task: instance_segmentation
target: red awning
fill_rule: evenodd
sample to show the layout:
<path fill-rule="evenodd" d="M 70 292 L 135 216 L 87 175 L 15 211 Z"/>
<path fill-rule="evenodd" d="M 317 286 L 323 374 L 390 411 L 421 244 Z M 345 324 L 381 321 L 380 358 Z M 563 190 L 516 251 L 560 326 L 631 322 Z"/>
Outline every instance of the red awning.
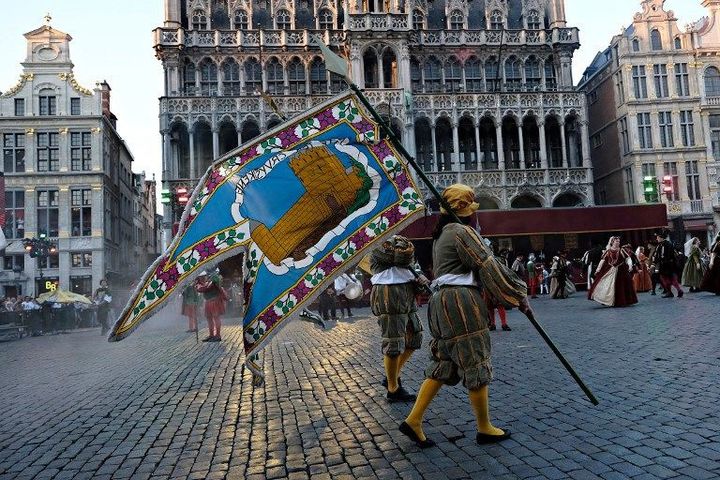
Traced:
<path fill-rule="evenodd" d="M 485 210 L 477 212 L 477 219 L 481 233 L 485 236 L 504 236 L 550 234 L 606 232 L 638 230 L 660 228 L 666 228 L 668 224 L 666 207 L 663 203 L 650 205 L 629 205 L 590 207 L 501 210 Z M 430 239 L 437 220 L 437 213 L 417 220 L 402 233 L 409 238 L 416 239 Z"/>

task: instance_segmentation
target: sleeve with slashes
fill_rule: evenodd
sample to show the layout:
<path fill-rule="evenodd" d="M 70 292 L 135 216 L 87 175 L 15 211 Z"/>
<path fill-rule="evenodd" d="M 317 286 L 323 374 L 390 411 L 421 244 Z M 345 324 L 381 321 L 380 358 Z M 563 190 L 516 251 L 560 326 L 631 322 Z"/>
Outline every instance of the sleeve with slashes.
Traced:
<path fill-rule="evenodd" d="M 507 306 L 517 306 L 527 295 L 527 285 L 510 269 L 497 260 L 490 249 L 484 243 L 479 234 L 469 227 L 464 227 L 456 233 L 457 249 L 461 262 L 477 273 L 480 284 L 501 303 Z"/>

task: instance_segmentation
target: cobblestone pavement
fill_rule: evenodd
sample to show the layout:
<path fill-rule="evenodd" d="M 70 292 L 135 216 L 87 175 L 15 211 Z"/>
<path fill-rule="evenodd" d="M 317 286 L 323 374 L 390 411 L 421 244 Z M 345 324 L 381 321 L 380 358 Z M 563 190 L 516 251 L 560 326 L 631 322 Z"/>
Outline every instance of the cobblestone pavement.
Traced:
<path fill-rule="evenodd" d="M 602 402 L 598 407 L 591 406 L 531 326 L 516 310 L 508 315 L 513 332 L 493 331 L 495 380 L 491 387 L 491 410 L 498 425 L 512 428 L 513 438 L 499 445 L 478 447 L 474 442 L 474 419 L 463 387 L 444 388 L 428 411 L 425 431 L 439 446 L 421 452 L 396 430 L 411 405 L 386 403 L 380 383 L 383 374 L 375 321 L 365 315 L 324 332 L 312 324 L 298 321 L 278 335 L 265 358 L 266 386 L 252 389 L 249 372 L 242 368 L 241 333 L 237 320 L 227 320 L 222 343 L 196 344 L 184 321 L 171 312 L 158 316 L 122 343 L 108 344 L 96 330 L 65 335 L 47 336 L 0 344 L 0 478 L 232 478 L 340 479 L 345 478 L 524 478 L 579 479 L 720 478 L 720 331 L 720 298 L 703 293 L 667 300 L 642 294 L 640 305 L 625 309 L 602 308 L 578 295 L 564 302 L 543 298 L 533 303 L 539 319 Z M 426 350 L 412 358 L 403 374 L 404 386 L 417 390 L 426 360 Z"/>

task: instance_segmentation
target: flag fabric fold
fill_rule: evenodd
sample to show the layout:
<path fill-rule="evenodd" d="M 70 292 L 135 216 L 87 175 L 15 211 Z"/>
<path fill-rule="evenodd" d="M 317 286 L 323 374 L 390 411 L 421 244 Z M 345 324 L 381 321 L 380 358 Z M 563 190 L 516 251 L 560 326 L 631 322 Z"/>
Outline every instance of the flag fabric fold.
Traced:
<path fill-rule="evenodd" d="M 354 94 L 345 93 L 294 118 L 226 155 L 211 166 L 195 188 L 180 222 L 178 232 L 167 250 L 147 271 L 114 325 L 108 340 L 119 341 L 163 307 L 204 269 L 239 253 L 245 253 L 244 291 L 245 303 L 243 326 L 246 363 L 258 380 L 263 377 L 258 353 L 287 322 L 294 317 L 339 275 L 362 259 L 374 243 L 407 225 L 424 210 L 424 205 L 405 162 L 386 139 L 380 139 L 378 126 Z"/>

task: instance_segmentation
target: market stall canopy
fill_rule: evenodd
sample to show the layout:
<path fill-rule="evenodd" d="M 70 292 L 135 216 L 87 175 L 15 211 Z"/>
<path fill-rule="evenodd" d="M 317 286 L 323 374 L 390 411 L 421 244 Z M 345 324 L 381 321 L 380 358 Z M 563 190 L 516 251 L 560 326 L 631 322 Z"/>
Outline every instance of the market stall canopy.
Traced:
<path fill-rule="evenodd" d="M 658 228 L 666 228 L 669 223 L 665 204 L 649 204 L 647 205 L 629 205 L 586 207 L 501 210 L 482 210 L 477 212 L 477 220 L 482 236 L 502 236 L 579 233 L 631 231 Z M 435 214 L 416 220 L 402 234 L 412 239 L 430 239 L 439 215 Z"/>
<path fill-rule="evenodd" d="M 76 303 L 93 304 L 90 300 L 84 296 L 79 294 L 58 289 L 54 291 L 42 294 L 37 297 L 37 302 L 41 304 L 44 303 L 52 303 L 69 304 Z"/>

